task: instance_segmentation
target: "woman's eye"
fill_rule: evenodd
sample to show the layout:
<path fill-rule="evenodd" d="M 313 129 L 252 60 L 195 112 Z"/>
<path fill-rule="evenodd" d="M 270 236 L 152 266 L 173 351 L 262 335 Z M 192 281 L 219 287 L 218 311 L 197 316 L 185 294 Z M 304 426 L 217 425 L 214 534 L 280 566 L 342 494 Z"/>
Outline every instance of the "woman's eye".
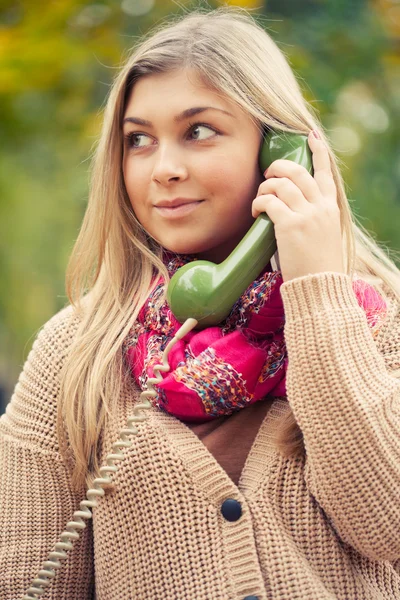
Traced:
<path fill-rule="evenodd" d="M 206 125 L 202 124 L 198 123 L 200 124 L 189 125 L 187 132 L 191 130 L 192 130 L 193 133 L 197 131 L 202 129 L 210 131 L 215 135 L 215 130 L 210 127 Z M 208 139 L 207 136 L 205 137 L 207 138 L 200 138 L 203 139 Z M 213 136 L 208 136 L 208 137 L 212 137 Z M 197 139 L 201 139 L 199 138 L 194 138 Z"/>
<path fill-rule="evenodd" d="M 139 143 L 141 138 L 149 137 L 143 134 L 130 132 L 132 133 L 127 134 L 126 137 L 128 144 L 129 147 L 135 148 L 144 147 L 134 142 L 136 142 L 139 138 Z"/>

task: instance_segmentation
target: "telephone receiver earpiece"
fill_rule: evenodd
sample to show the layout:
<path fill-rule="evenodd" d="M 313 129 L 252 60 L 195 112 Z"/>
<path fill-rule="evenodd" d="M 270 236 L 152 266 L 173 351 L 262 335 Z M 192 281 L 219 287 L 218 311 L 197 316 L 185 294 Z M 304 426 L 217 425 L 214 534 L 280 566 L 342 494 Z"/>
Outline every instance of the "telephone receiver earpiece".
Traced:
<path fill-rule="evenodd" d="M 204 260 L 193 261 L 180 268 L 170 280 L 167 291 L 167 300 L 172 312 L 178 321 L 183 324 L 189 317 L 198 320 L 197 330 L 216 325 L 227 317 L 235 303 L 247 288 L 258 276 L 270 260 L 277 248 L 273 224 L 266 214 L 262 213 L 257 218 L 240 243 L 222 263 L 217 264 Z M 303 166 L 313 175 L 312 154 L 308 144 L 308 136 L 284 132 L 268 131 L 265 136 L 260 150 L 259 159 L 260 168 L 263 173 L 274 160 L 281 159 L 291 160 Z"/>

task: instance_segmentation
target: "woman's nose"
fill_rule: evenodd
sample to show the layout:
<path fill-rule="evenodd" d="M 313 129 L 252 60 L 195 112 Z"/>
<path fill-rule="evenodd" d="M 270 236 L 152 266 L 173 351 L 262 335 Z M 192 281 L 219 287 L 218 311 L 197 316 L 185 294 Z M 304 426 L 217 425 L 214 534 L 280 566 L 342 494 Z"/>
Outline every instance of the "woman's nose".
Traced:
<path fill-rule="evenodd" d="M 157 181 L 164 184 L 174 179 L 174 181 L 184 179 L 187 177 L 188 171 L 182 152 L 178 152 L 169 146 L 159 150 L 158 155 L 155 160 L 153 171 L 153 180 Z"/>

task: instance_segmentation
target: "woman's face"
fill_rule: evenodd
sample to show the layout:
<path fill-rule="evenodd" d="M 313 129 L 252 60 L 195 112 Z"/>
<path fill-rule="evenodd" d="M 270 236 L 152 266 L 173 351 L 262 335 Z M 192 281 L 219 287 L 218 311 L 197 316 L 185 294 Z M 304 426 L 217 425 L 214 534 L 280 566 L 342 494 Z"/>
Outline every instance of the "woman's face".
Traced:
<path fill-rule="evenodd" d="M 126 189 L 136 217 L 148 233 L 165 248 L 176 253 L 194 254 L 200 258 L 220 262 L 225 259 L 238 243 L 254 221 L 251 214 L 251 204 L 264 177 L 259 169 L 258 156 L 262 138 L 260 130 L 240 108 L 203 84 L 195 71 L 182 70 L 171 73 L 142 77 L 134 86 L 125 111 L 123 128 L 124 138 L 123 172 Z M 173 201 L 180 206 L 170 206 Z"/>

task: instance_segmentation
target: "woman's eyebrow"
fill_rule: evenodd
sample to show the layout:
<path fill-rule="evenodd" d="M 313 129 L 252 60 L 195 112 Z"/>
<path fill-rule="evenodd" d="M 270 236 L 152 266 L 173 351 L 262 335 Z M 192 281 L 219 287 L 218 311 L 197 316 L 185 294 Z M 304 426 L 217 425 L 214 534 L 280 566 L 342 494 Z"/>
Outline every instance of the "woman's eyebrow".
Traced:
<path fill-rule="evenodd" d="M 213 107 L 193 107 L 183 111 L 183 112 L 178 115 L 174 117 L 174 121 L 178 123 L 190 117 L 202 112 L 209 110 L 215 110 L 223 113 L 235 118 L 234 115 L 225 110 L 219 108 Z M 124 118 L 123 123 L 124 124 L 128 122 L 133 123 L 144 126 L 152 127 L 153 126 L 151 122 L 147 120 L 132 116 Z"/>

